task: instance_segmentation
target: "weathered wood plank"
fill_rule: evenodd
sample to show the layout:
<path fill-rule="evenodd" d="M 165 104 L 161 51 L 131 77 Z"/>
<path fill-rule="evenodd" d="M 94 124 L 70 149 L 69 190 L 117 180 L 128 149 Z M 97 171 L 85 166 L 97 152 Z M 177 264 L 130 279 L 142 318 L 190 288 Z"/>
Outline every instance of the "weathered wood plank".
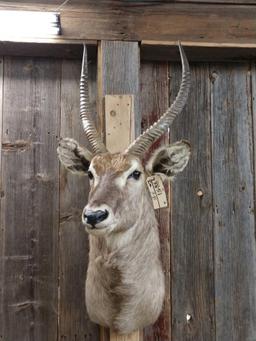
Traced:
<path fill-rule="evenodd" d="M 128 42 L 119 42 L 103 41 L 99 43 L 98 58 L 98 92 L 99 108 L 98 112 L 101 117 L 102 122 L 104 122 L 103 118 L 104 112 L 104 96 L 107 94 L 112 94 L 116 95 L 121 94 L 127 94 L 134 95 L 134 112 L 136 113 L 135 118 L 135 131 L 136 137 L 140 132 L 140 122 L 141 120 L 139 112 L 139 70 L 140 60 L 138 43 Z M 104 130 L 104 124 L 101 122 L 102 130 Z"/>
<path fill-rule="evenodd" d="M 211 67 L 212 91 L 212 99 L 213 184 L 215 246 L 214 251 L 215 256 L 216 324 L 216 341 L 238 341 L 242 340 L 247 341 L 255 339 L 256 331 L 256 287 L 255 283 L 256 275 L 256 256 L 254 204 L 254 188 L 253 141 L 252 124 L 250 76 L 249 65 L 238 65 L 233 66 L 223 65 L 215 65 Z"/>
<path fill-rule="evenodd" d="M 89 1 L 82 5 L 70 5 L 62 8 L 61 15 L 62 34 L 61 38 L 53 38 L 53 41 L 64 40 L 67 42 L 72 41 L 89 39 L 96 40 L 115 40 L 138 41 L 146 40 L 165 41 L 174 41 L 178 40 L 199 43 L 215 43 L 222 47 L 225 43 L 242 44 L 255 44 L 256 24 L 256 5 L 247 6 L 243 5 L 233 5 L 217 4 L 209 6 L 207 3 L 191 3 L 155 2 L 154 4 L 145 2 L 118 2 L 113 0 L 101 2 Z M 7 9 L 28 9 L 41 10 L 49 9 L 54 10 L 57 6 L 32 4 L 23 6 L 19 3 L 4 3 L 0 5 L 0 10 Z M 49 42 L 49 38 L 39 39 L 33 36 L 25 40 L 19 36 L 11 41 L 28 41 L 37 42 L 45 40 Z M 1 41 L 7 41 L 7 37 L 1 32 Z"/>
<path fill-rule="evenodd" d="M 2 190 L 2 177 L 1 166 L 2 162 L 1 158 L 2 150 L 0 147 L 0 340 L 2 341 L 3 322 L 4 318 L 3 309 L 3 296 L 4 270 L 3 266 L 4 266 L 3 258 L 4 248 L 4 231 L 2 221 L 2 215 L 1 202 L 2 194 L 1 196 Z M 1 55 L 0 60 L 0 141 L 2 144 L 2 130 L 3 110 L 3 63 L 4 59 Z"/>
<path fill-rule="evenodd" d="M 175 121 L 171 129 L 171 141 L 183 139 L 190 141 L 192 148 L 191 159 L 186 169 L 179 175 L 172 185 L 172 213 L 171 247 L 172 285 L 172 340 L 215 341 L 214 312 L 214 287 L 213 240 L 212 205 L 211 172 L 211 149 L 210 126 L 210 87 L 208 66 L 202 64 L 197 66 L 191 65 L 191 72 L 192 84 L 188 103 L 185 110 Z M 175 98 L 180 83 L 181 67 L 177 65 L 171 65 L 170 77 L 171 101 Z M 199 189 L 204 194 L 200 197 Z"/>
<path fill-rule="evenodd" d="M 98 112 L 101 120 L 100 124 L 102 132 L 105 130 L 104 123 L 105 108 L 104 103 L 104 95 L 119 95 L 126 94 L 133 95 L 134 111 L 130 113 L 133 120 L 130 127 L 135 127 L 135 135 L 139 134 L 140 126 L 139 103 L 139 61 L 140 59 L 138 43 L 128 42 L 121 42 L 103 41 L 99 43 L 98 56 L 98 96 L 99 108 Z M 110 332 L 110 340 L 139 340 L 141 332 L 137 331 L 130 335 L 123 337 Z M 106 333 L 102 332 L 102 341 L 106 341 Z"/>
<path fill-rule="evenodd" d="M 61 167 L 60 178 L 60 280 L 59 284 L 60 290 L 60 313 L 59 336 L 59 341 L 99 341 L 99 328 L 90 321 L 86 311 L 85 300 L 85 280 L 87 267 L 89 247 L 88 246 L 88 237 L 81 222 L 81 212 L 86 203 L 89 190 L 88 180 L 87 177 L 79 177 L 71 174 Z M 81 67 L 81 61 L 70 61 L 64 60 L 62 66 L 61 93 L 61 137 L 71 137 L 79 141 L 81 145 L 88 145 L 86 137 L 82 129 L 79 114 L 79 83 Z M 95 64 L 89 65 L 89 79 L 90 95 L 93 111 L 95 111 L 96 87 L 96 69 Z"/>
<path fill-rule="evenodd" d="M 222 3 L 227 4 L 255 4 L 255 0 L 141 0 L 137 1 L 131 0 L 125 0 L 125 6 L 154 6 L 169 3 L 181 2 L 194 3 L 198 3 L 202 2 L 210 4 Z M 37 6 L 51 6 L 51 8 L 60 9 L 67 8 L 71 8 L 92 4 L 96 2 L 93 0 L 73 0 L 70 4 L 70 2 L 63 6 L 62 5 L 65 1 L 61 2 L 58 0 L 16 0 L 15 3 L 17 5 L 23 6 L 23 7 L 32 5 L 37 3 Z M 102 2 L 104 4 L 114 4 L 113 0 L 106 1 Z M 3 3 L 7 4 L 15 2 L 12 0 L 5 0 Z"/>
<path fill-rule="evenodd" d="M 142 128 L 144 130 L 159 118 L 160 115 L 167 109 L 169 101 L 168 84 L 168 63 L 146 63 L 141 65 L 141 81 L 140 85 L 141 91 L 140 101 L 142 116 Z M 165 286 L 166 292 L 163 310 L 157 322 L 152 326 L 145 328 L 144 333 L 144 341 L 154 341 L 156 340 L 167 341 L 171 340 L 171 322 L 170 281 L 170 207 L 155 211 L 158 219 L 161 247 L 161 254 L 165 277 Z M 152 149 L 157 146 L 159 146 L 159 142 L 168 143 L 169 139 L 167 133 Z M 168 187 L 166 189 L 168 193 Z"/>
<path fill-rule="evenodd" d="M 39 341 L 56 340 L 57 336 L 58 306 L 58 289 L 57 285 L 58 277 L 58 208 L 59 204 L 58 185 L 58 163 L 56 157 L 56 150 L 59 131 L 60 78 L 60 64 L 52 60 L 39 60 L 15 58 L 6 58 L 4 66 L 4 100 L 2 150 L 2 177 L 3 181 L 2 206 L 2 227 L 5 231 L 4 248 L 4 283 L 3 287 L 4 293 L 4 327 L 2 332 L 3 340 L 20 340 L 24 341 L 35 340 Z"/>

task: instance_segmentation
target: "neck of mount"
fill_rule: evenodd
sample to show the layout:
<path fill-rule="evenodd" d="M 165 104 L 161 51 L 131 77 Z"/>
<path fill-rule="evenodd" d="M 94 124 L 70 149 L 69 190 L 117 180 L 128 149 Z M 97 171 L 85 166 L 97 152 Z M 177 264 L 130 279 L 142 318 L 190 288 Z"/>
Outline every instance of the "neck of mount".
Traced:
<path fill-rule="evenodd" d="M 158 224 L 156 219 L 151 197 L 147 190 L 142 197 L 142 201 L 139 216 L 137 220 L 134 225 L 126 229 L 123 229 L 118 232 L 113 232 L 105 237 L 108 248 L 113 251 L 130 245 L 132 247 L 134 244 L 141 243 L 141 240 L 146 241 L 149 235 L 154 234 L 158 234 Z"/>

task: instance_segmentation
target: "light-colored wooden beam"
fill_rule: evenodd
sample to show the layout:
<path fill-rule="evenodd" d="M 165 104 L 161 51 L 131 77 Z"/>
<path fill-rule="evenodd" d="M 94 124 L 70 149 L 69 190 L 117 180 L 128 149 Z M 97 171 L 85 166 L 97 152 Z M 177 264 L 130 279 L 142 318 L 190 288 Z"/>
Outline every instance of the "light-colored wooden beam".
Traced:
<path fill-rule="evenodd" d="M 118 152 L 125 150 L 129 145 L 133 139 L 135 130 L 134 119 L 134 103 L 132 95 L 105 95 L 105 123 L 106 141 L 106 145 L 109 151 L 113 153 Z M 116 332 L 110 331 L 110 337 L 109 341 L 141 341 L 141 331 L 138 330 L 134 332 L 127 335 L 120 335 Z"/>
<path fill-rule="evenodd" d="M 117 333 L 111 332 L 110 333 L 110 341 L 142 341 L 143 339 L 142 331 L 138 331 L 140 330 L 134 332 L 127 335 L 118 335 Z"/>

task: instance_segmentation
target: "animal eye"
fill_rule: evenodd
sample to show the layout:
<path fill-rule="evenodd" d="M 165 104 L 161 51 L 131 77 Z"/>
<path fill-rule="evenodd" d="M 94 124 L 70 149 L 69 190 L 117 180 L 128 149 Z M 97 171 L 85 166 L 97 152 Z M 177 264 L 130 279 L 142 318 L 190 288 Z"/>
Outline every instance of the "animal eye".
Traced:
<path fill-rule="evenodd" d="M 135 170 L 135 171 L 131 173 L 128 177 L 129 178 L 127 179 L 132 178 L 136 180 L 138 180 L 140 178 L 141 172 L 137 170 Z"/>
<path fill-rule="evenodd" d="M 92 180 L 94 176 L 93 175 L 91 171 L 87 171 L 89 172 L 87 173 L 90 180 Z"/>

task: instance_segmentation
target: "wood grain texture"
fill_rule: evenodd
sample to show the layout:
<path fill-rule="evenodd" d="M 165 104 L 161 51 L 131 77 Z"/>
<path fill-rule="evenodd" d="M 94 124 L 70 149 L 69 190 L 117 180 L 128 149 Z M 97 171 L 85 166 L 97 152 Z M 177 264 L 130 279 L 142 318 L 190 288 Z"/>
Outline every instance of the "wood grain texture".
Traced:
<path fill-rule="evenodd" d="M 17 1 L 10 0 L 6 0 L 1 3 L 7 4 L 6 5 L 15 3 L 15 5 L 24 6 L 30 6 L 34 4 L 42 8 L 48 7 L 57 10 L 58 8 L 63 9 L 85 6 L 83 5 L 92 5 L 96 2 L 93 0 L 73 0 L 69 2 L 63 6 L 64 1 L 56 0 L 15 0 Z M 177 3 L 181 2 L 190 3 L 202 3 L 202 2 L 210 4 L 222 3 L 227 4 L 255 4 L 255 0 L 138 0 L 140 1 L 134 0 L 124 0 L 126 1 L 121 1 L 124 5 L 128 7 L 133 6 L 152 6 L 152 7 L 163 4 L 170 3 Z M 103 5 L 116 5 L 113 0 L 102 0 L 99 2 Z"/>
<path fill-rule="evenodd" d="M 125 150 L 134 139 L 134 134 L 135 129 L 134 120 L 134 99 L 133 95 L 105 95 L 105 113 L 106 141 L 107 149 L 112 153 L 116 153 Z"/>
<path fill-rule="evenodd" d="M 255 340 L 256 332 L 256 288 L 255 284 L 256 272 L 256 255 L 254 205 L 254 163 L 252 121 L 251 82 L 249 65 L 238 65 L 234 66 L 215 65 L 211 66 L 212 90 L 213 168 L 213 192 L 214 208 L 215 260 L 216 320 L 216 340 L 221 341 Z M 255 81 L 254 84 L 254 97 L 255 95 Z"/>
<path fill-rule="evenodd" d="M 159 118 L 162 113 L 167 109 L 169 101 L 168 92 L 168 63 L 146 63 L 141 65 L 141 81 L 140 85 L 141 89 L 141 103 L 140 101 L 142 116 L 142 130 L 144 130 Z M 170 280 L 170 207 L 154 211 L 158 219 L 161 248 L 161 255 L 163 267 L 165 275 L 165 290 L 166 290 L 163 310 L 157 322 L 153 325 L 144 329 L 144 341 L 154 341 L 156 340 L 167 341 L 171 340 L 171 324 L 170 322 L 171 312 L 170 293 L 171 295 Z M 168 133 L 153 145 L 152 150 L 159 146 L 161 142 L 167 144 L 169 140 Z M 168 185 L 166 188 L 168 198 Z"/>
<path fill-rule="evenodd" d="M 4 322 L 3 301 L 3 295 L 4 273 L 4 264 L 3 260 L 4 250 L 4 231 L 2 222 L 2 218 L 3 214 L 1 205 L 2 197 L 1 192 L 2 194 L 2 173 L 1 160 L 2 148 L 0 148 L 0 340 L 2 341 L 3 340 L 3 336 L 2 334 Z M 2 144 L 2 129 L 3 109 L 3 85 L 4 81 L 3 72 L 3 57 L 0 57 L 0 140 Z"/>
<path fill-rule="evenodd" d="M 89 320 L 86 309 L 85 302 L 85 280 L 88 262 L 88 254 L 89 250 L 88 241 L 88 237 L 81 222 L 81 216 L 82 210 L 86 204 L 89 188 L 87 177 L 80 177 L 70 173 L 61 166 L 60 179 L 60 279 L 59 283 L 60 291 L 60 313 L 59 336 L 59 341 L 98 341 L 99 337 L 99 328 Z M 71 137 L 77 140 L 82 145 L 88 145 L 86 137 L 82 129 L 79 115 L 80 111 L 79 104 L 79 83 L 81 68 L 81 61 L 64 61 L 62 65 L 61 92 L 61 137 Z M 96 69 L 95 64 L 89 64 L 89 81 L 90 95 L 93 112 L 95 112 L 96 88 Z"/>
<path fill-rule="evenodd" d="M 145 40 L 168 41 L 177 41 L 175 40 L 203 43 L 216 43 L 220 46 L 227 43 L 240 44 L 255 44 L 256 24 L 256 6 L 216 4 L 210 6 L 206 3 L 202 3 L 146 2 L 139 2 L 113 1 L 89 1 L 82 5 L 72 3 L 61 10 L 61 16 L 62 34 L 61 38 L 57 37 L 53 41 L 81 41 L 86 39 L 99 40 L 109 40 L 140 41 Z M 56 9 L 55 5 L 39 5 L 35 3 L 25 5 L 10 2 L 0 4 L 0 9 L 31 9 L 35 10 Z M 11 41 L 29 41 L 36 42 L 49 41 L 49 37 L 41 38 L 31 36 L 29 39 L 23 39 L 18 36 Z M 1 31 L 1 41 L 9 40 Z"/>
<path fill-rule="evenodd" d="M 172 215 L 171 248 L 171 262 L 172 270 L 171 274 L 172 286 L 172 340 L 209 341 L 215 341 L 214 310 L 214 282 L 213 237 L 212 208 L 211 169 L 210 105 L 210 94 L 209 69 L 207 64 L 191 65 L 191 75 L 192 83 L 188 103 L 185 109 L 175 121 L 170 132 L 172 141 L 184 139 L 190 141 L 192 148 L 192 155 L 187 167 L 172 184 Z M 170 78 L 171 100 L 175 98 L 180 83 L 181 69 L 180 65 L 172 64 L 170 70 Z M 199 189 L 203 192 L 202 197 L 197 194 Z"/>
<path fill-rule="evenodd" d="M 102 132 L 104 129 L 103 119 L 104 111 L 104 96 L 107 94 L 113 95 L 126 94 L 134 95 L 135 128 L 135 135 L 137 136 L 140 132 L 140 119 L 141 121 L 139 110 L 139 73 L 140 59 L 138 43 L 128 42 L 120 42 L 103 41 L 99 43 L 98 56 L 98 110 L 99 115 L 101 119 Z"/>
<path fill-rule="evenodd" d="M 103 41 L 99 43 L 98 56 L 98 96 L 99 108 L 98 112 L 101 119 L 100 125 L 101 127 L 101 131 L 104 132 L 105 128 L 103 123 L 105 114 L 104 97 L 106 95 L 133 95 L 134 111 L 130 113 L 132 119 L 131 128 L 133 131 L 140 126 L 139 101 L 139 61 L 140 59 L 138 43 L 126 42 L 121 42 Z M 140 331 L 136 331 L 130 335 L 124 336 L 124 337 L 110 331 L 110 341 L 118 340 L 140 340 Z M 101 341 L 108 341 L 106 338 L 106 334 L 103 330 L 101 333 L 102 338 Z M 130 136 L 139 134 L 140 128 Z"/>
<path fill-rule="evenodd" d="M 127 6 L 154 6 L 169 3 L 177 3 L 181 2 L 192 3 L 200 3 L 202 2 L 210 4 L 222 3 L 227 4 L 255 4 L 255 0 L 138 0 L 140 1 L 134 0 L 126 0 L 122 3 Z M 75 6 L 80 7 L 86 5 L 94 4 L 96 2 L 93 0 L 73 0 L 62 7 L 64 1 L 56 0 L 15 0 L 17 1 L 10 0 L 6 0 L 2 2 L 5 4 L 11 4 L 15 3 L 15 5 L 25 6 L 29 6 L 35 4 L 38 6 L 49 6 L 56 9 L 61 8 L 59 9 L 68 8 L 74 8 Z M 100 0 L 101 4 L 109 5 L 114 4 L 114 0 Z"/>
<path fill-rule="evenodd" d="M 4 264 L 3 306 L 4 322 L 2 333 L 2 340 L 20 340 L 24 341 L 35 340 L 39 341 L 56 340 L 57 336 L 58 304 L 58 293 L 57 289 L 58 273 L 58 207 L 59 203 L 58 186 L 58 163 L 56 157 L 56 149 L 59 132 L 60 70 L 59 63 L 52 60 L 6 58 L 4 66 L 4 83 L 3 96 L 4 100 L 2 150 L 2 227 L 5 231 L 3 260 Z"/>

